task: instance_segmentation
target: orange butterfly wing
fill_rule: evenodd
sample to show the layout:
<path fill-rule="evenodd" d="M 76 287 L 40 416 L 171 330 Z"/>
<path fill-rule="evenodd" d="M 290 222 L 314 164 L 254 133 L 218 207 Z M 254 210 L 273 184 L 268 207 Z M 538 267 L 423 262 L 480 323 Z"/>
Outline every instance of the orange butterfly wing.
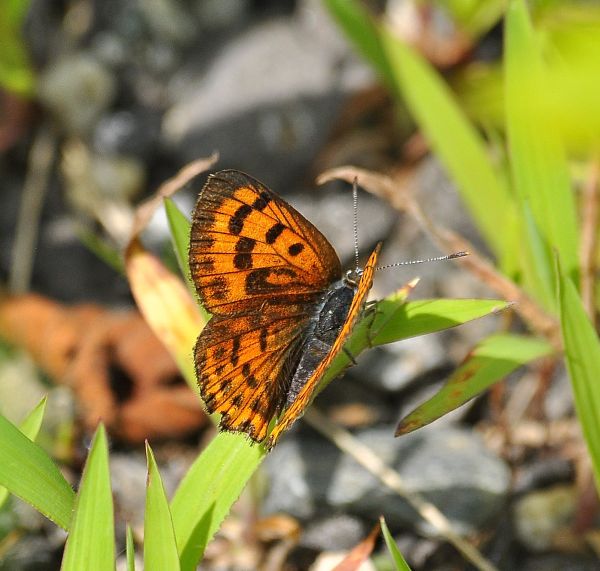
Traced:
<path fill-rule="evenodd" d="M 297 363 L 315 305 L 330 285 L 341 277 L 341 265 L 335 252 L 323 235 L 301 215 L 258 181 L 238 171 L 222 171 L 211 176 L 201 192 L 193 216 L 189 255 L 191 275 L 204 306 L 213 316 L 199 337 L 195 349 L 196 370 L 202 396 L 209 411 L 222 413 L 221 426 L 225 430 L 246 432 L 253 440 L 260 442 L 266 438 L 269 422 L 283 410 L 293 366 Z"/>
<path fill-rule="evenodd" d="M 270 435 L 267 446 L 269 449 L 273 447 L 282 433 L 286 431 L 291 425 L 296 420 L 302 415 L 308 405 L 322 377 L 333 360 L 342 349 L 345 342 L 351 332 L 354 325 L 359 316 L 373 281 L 373 277 L 381 244 L 378 244 L 370 256 L 364 268 L 354 296 L 345 322 L 327 356 L 318 366 L 304 385 L 293 402 L 283 413 Z"/>

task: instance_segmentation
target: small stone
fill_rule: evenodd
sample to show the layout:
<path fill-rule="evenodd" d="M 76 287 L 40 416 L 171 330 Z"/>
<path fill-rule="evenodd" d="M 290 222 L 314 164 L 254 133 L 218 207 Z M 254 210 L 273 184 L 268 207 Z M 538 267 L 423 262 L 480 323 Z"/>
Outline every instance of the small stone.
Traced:
<path fill-rule="evenodd" d="M 570 524 L 576 509 L 577 499 L 577 491 L 573 485 L 557 485 L 550 488 L 533 492 L 519 499 L 514 506 L 514 522 L 517 535 L 521 542 L 530 549 L 536 551 L 543 551 L 552 546 L 555 537 Z"/>
<path fill-rule="evenodd" d="M 41 75 L 39 82 L 39 94 L 42 101 L 53 113 L 66 131 L 76 134 L 84 134 L 91 129 L 104 110 L 108 108 L 114 97 L 116 90 L 115 81 L 109 70 L 92 55 L 82 52 L 75 54 L 67 55 L 56 61 Z"/>

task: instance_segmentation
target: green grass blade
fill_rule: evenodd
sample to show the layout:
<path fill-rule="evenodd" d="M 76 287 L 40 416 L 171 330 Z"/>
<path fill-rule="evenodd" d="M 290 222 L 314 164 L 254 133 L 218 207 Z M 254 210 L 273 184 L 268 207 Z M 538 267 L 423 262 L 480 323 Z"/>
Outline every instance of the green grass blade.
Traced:
<path fill-rule="evenodd" d="M 506 230 L 505 220 L 509 219 L 514 205 L 511 197 L 491 163 L 486 150 L 484 142 L 460 108 L 453 94 L 435 70 L 418 54 L 382 27 L 381 38 L 393 73 L 393 77 L 413 116 L 426 136 L 431 146 L 456 184 L 479 229 L 497 255 L 502 256 L 505 239 L 499 229 Z"/>
<path fill-rule="evenodd" d="M 196 296 L 196 289 L 192 281 L 190 273 L 188 252 L 191 227 L 191 223 L 170 198 L 164 200 L 167 218 L 169 225 L 173 248 L 181 271 L 192 294 Z M 209 320 L 210 314 L 204 309 L 202 305 L 199 305 L 202 317 L 205 322 Z"/>
<path fill-rule="evenodd" d="M 62 528 L 68 529 L 75 496 L 74 492 L 57 467 L 43 449 L 30 440 L 4 417 L 0 414 L 0 485 L 5 487 L 13 494 L 24 500 Z"/>
<path fill-rule="evenodd" d="M 371 315 L 366 315 L 356 327 L 345 347 L 352 356 L 356 357 L 367 348 L 398 341 L 420 335 L 441 331 L 501 311 L 510 305 L 506 302 L 495 300 L 442 299 L 430 300 L 422 300 L 406 303 L 404 293 L 399 296 L 393 295 L 379 302 Z M 342 352 L 336 357 L 320 383 L 319 392 L 351 364 L 346 353 Z"/>
<path fill-rule="evenodd" d="M 20 426 L 20 431 L 33 442 L 35 441 L 38 435 L 44 415 L 47 401 L 47 397 L 43 397 L 22 422 Z M 4 487 L 0 485 L 0 510 L 9 496 L 8 490 Z"/>
<path fill-rule="evenodd" d="M 383 49 L 377 25 L 372 16 L 361 3 L 354 0 L 323 0 L 324 4 L 341 28 L 356 47 L 361 55 L 373 66 L 387 84 L 393 87 L 392 75 L 387 57 Z"/>
<path fill-rule="evenodd" d="M 251 445 L 249 440 L 244 434 L 220 433 L 211 442 L 192 466 L 180 484 L 171 502 L 171 508 L 182 570 L 194 570 L 208 543 L 219 528 L 223 520 L 264 457 L 266 453 L 261 446 Z"/>
<path fill-rule="evenodd" d="M 373 346 L 385 344 L 416 336 L 448 329 L 485 316 L 497 313 L 507 308 L 510 304 L 501 300 L 471 299 L 427 299 L 404 303 L 400 303 L 392 296 L 378 303 L 374 320 L 369 324 L 369 316 L 364 318 L 352 338 L 361 337 L 362 329 L 366 327 L 370 330 L 370 341 Z"/>
<path fill-rule="evenodd" d="M 384 518 L 380 516 L 380 524 L 383 536 L 387 547 L 393 559 L 396 571 L 412 571 L 406 562 L 396 543 L 389 530 Z"/>
<path fill-rule="evenodd" d="M 512 0 L 507 11 L 505 33 L 505 99 L 508 143 L 513 181 L 523 214 L 529 209 L 546 247 L 544 251 L 531 251 L 542 281 L 546 282 L 548 276 L 554 277 L 554 264 L 549 253 L 554 249 L 558 251 L 565 270 L 573 279 L 577 279 L 578 257 L 578 233 L 576 209 L 565 154 L 556 132 L 557 128 L 548 112 L 552 95 L 546 88 L 548 84 L 537 40 L 523 0 Z"/>
<path fill-rule="evenodd" d="M 0 85 L 10 91 L 29 97 L 33 97 L 35 90 L 35 77 L 22 33 L 22 29 L 30 4 L 30 0 L 4 0 L 0 5 L 0 36 L 4 42 L 0 53 Z"/>
<path fill-rule="evenodd" d="M 589 452 L 596 481 L 596 487 L 600 492 L 600 384 L 598 380 L 600 369 L 600 344 L 597 333 L 588 318 L 576 289 L 570 278 L 559 269 L 559 305 L 566 362 L 573 390 L 576 411 Z"/>
<path fill-rule="evenodd" d="M 146 447 L 148 470 L 148 474 L 146 498 L 146 508 L 144 522 L 144 571 L 176 571 L 180 570 L 179 558 L 171 514 L 163 485 L 153 453 L 148 443 Z"/>
<path fill-rule="evenodd" d="M 92 569 L 96 571 L 115 570 L 114 514 L 109 468 L 107 439 L 104 427 L 100 425 L 95 434 L 83 473 L 76 501 L 74 514 L 64 553 L 61 571 L 80 571 L 84 569 Z"/>
<path fill-rule="evenodd" d="M 190 238 L 190 234 L 191 226 L 190 222 L 186 217 L 179 209 L 175 203 L 171 198 L 164 198 L 165 210 L 170 230 L 173 247 L 182 275 L 189 279 L 190 274 L 189 269 L 188 250 Z"/>
<path fill-rule="evenodd" d="M 135 571 L 135 549 L 132 530 L 129 524 L 126 527 L 126 553 L 127 571 Z"/>
<path fill-rule="evenodd" d="M 430 423 L 465 403 L 521 366 L 534 360 L 552 353 L 552 347 L 545 341 L 518 335 L 500 334 L 488 337 L 479 344 L 436 394 L 405 417 L 398 425 L 396 435 L 406 434 Z"/>

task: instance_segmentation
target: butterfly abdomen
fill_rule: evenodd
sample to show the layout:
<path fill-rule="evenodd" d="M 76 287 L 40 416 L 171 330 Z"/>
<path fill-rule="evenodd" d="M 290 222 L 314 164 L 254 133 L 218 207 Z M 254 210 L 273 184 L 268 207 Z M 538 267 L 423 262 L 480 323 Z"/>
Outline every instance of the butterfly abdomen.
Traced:
<path fill-rule="evenodd" d="M 299 393 L 321 363 L 329 354 L 347 320 L 350 309 L 355 293 L 355 289 L 343 282 L 329 290 L 312 321 L 307 338 L 302 348 L 301 357 L 295 370 L 286 397 L 286 407 L 290 406 L 296 399 Z"/>

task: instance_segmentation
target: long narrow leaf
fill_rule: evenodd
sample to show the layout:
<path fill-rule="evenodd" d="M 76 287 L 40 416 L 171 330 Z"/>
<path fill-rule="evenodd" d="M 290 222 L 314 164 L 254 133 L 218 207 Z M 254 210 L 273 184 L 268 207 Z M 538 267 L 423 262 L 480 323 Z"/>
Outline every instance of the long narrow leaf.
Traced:
<path fill-rule="evenodd" d="M 21 432 L 32 441 L 35 441 L 38 435 L 44 415 L 47 400 L 44 396 L 36 406 L 21 423 L 20 428 Z M 0 508 L 3 506 L 9 495 L 8 489 L 0 485 Z"/>
<path fill-rule="evenodd" d="M 448 87 L 433 68 L 418 54 L 382 27 L 380 32 L 384 48 L 390 63 L 394 79 L 402 93 L 411 112 L 439 158 L 456 184 L 478 227 L 498 256 L 503 255 L 506 227 L 505 220 L 509 219 L 514 205 L 511 197 L 491 163 L 486 151 L 484 142 L 462 111 Z M 505 232 L 498 232 L 500 227 Z"/>
<path fill-rule="evenodd" d="M 80 571 L 84 569 L 92 569 L 96 571 L 109 571 L 115 569 L 114 518 L 108 458 L 108 448 L 105 429 L 101 424 L 96 431 L 83 473 L 75 505 L 74 515 L 64 553 L 61 571 Z"/>
<path fill-rule="evenodd" d="M 264 457 L 266 451 L 260 446 L 252 446 L 244 434 L 220 433 L 203 452 L 189 470 L 179 486 L 171 503 L 172 518 L 181 560 L 181 568 L 185 571 L 195 569 L 208 542 L 214 535 L 233 504 L 237 499 Z"/>
<path fill-rule="evenodd" d="M 43 449 L 30 440 L 4 417 L 0 414 L 0 484 L 8 489 L 10 493 L 19 497 L 31 505 L 62 528 L 68 529 L 75 496 L 74 492 L 57 467 Z"/>
<path fill-rule="evenodd" d="M 600 343 L 597 335 L 585 312 L 581 300 L 571 279 L 559 269 L 559 301 L 562 331 L 564 342 L 566 362 L 573 390 L 576 410 L 591 459 L 597 487 L 600 492 L 600 385 L 599 381 L 600 363 Z"/>
<path fill-rule="evenodd" d="M 508 375 L 519 367 L 541 357 L 552 353 L 552 347 L 544 341 L 518 335 L 501 334 L 488 337 L 479 344 L 436 394 L 405 417 L 398 425 L 396 435 L 406 434 L 430 423 L 465 403 Z"/>
<path fill-rule="evenodd" d="M 523 215 L 526 219 L 529 208 L 536 227 L 542 237 L 546 247 L 545 251 L 532 252 L 542 283 L 554 283 L 554 264 L 550 253 L 553 249 L 558 251 L 566 273 L 576 280 L 578 264 L 578 235 L 576 209 L 564 151 L 557 134 L 557 129 L 548 113 L 549 105 L 548 83 L 537 41 L 523 0 L 511 0 L 506 17 L 505 46 L 505 96 L 508 142 L 513 180 Z"/>
<path fill-rule="evenodd" d="M 174 249 L 182 274 L 185 278 L 191 293 L 196 296 L 196 289 L 191 278 L 189 264 L 188 250 L 191 226 L 190 222 L 171 199 L 167 198 L 164 202 L 172 240 Z M 199 308 L 203 322 L 207 322 L 210 318 L 210 314 L 199 304 Z"/>
<path fill-rule="evenodd" d="M 178 571 L 180 567 L 176 540 L 170 511 L 162 481 L 150 446 L 147 443 L 146 448 L 148 468 L 148 474 L 146 500 L 146 508 L 144 522 L 144 571 Z"/>
<path fill-rule="evenodd" d="M 169 226 L 173 247 L 183 276 L 189 279 L 189 271 L 188 248 L 190 237 L 190 222 L 180 210 L 171 198 L 164 199 L 165 210 Z"/>

